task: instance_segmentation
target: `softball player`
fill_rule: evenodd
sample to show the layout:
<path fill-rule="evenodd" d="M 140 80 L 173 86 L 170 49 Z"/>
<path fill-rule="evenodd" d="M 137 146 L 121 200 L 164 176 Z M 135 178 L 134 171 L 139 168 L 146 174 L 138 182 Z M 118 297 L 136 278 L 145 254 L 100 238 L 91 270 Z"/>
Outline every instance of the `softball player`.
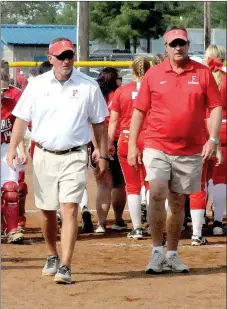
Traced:
<path fill-rule="evenodd" d="M 138 170 L 128 164 L 127 161 L 129 130 L 133 109 L 133 105 L 139 89 L 141 80 L 146 72 L 150 67 L 149 61 L 143 57 L 138 57 L 133 62 L 132 66 L 134 77 L 134 81 L 117 89 L 113 97 L 111 105 L 109 107 L 111 111 L 108 131 L 109 141 L 109 151 L 113 153 L 114 151 L 114 139 L 119 121 L 120 123 L 120 135 L 118 143 L 118 155 L 121 167 L 124 175 L 126 186 L 127 196 L 127 200 L 131 218 L 133 226 L 133 230 L 128 235 L 129 238 L 139 239 L 143 237 L 141 226 L 141 198 L 140 194 L 142 186 L 145 184 L 144 181 L 146 175 L 144 165 L 141 163 Z M 142 153 L 146 126 L 146 123 L 142 129 L 138 141 L 138 147 Z"/>
<path fill-rule="evenodd" d="M 1 234 L 7 234 L 8 239 L 8 243 L 18 243 L 22 242 L 24 237 L 22 231 L 18 229 L 18 224 L 20 223 L 19 210 L 20 199 L 19 195 L 20 189 L 18 180 L 19 176 L 18 168 L 15 172 L 9 167 L 6 161 L 6 153 L 7 155 L 13 124 L 16 118 L 11 114 L 20 96 L 21 92 L 14 87 L 9 86 L 9 76 L 2 68 L 1 70 L 1 141 L 1 223 L 2 221 L 1 230 Z M 22 165 L 26 162 L 26 158 L 24 146 L 22 141 L 19 146 L 21 161 Z M 17 165 L 17 162 L 14 163 Z"/>

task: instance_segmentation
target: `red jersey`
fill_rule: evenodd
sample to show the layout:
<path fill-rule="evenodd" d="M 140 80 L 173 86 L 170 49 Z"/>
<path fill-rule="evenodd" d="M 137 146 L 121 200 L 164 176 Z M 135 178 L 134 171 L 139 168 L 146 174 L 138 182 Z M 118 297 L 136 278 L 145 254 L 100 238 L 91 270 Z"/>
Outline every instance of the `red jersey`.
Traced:
<path fill-rule="evenodd" d="M 2 105 L 1 110 L 1 143 L 9 143 L 12 131 L 13 125 L 15 120 L 15 116 L 12 115 L 12 112 L 16 105 L 22 93 L 19 89 L 15 87 L 10 85 L 9 89 L 8 90 L 4 92 L 4 96 L 1 101 Z"/>
<path fill-rule="evenodd" d="M 161 63 L 150 68 L 144 77 L 135 104 L 135 108 L 147 112 L 147 127 L 144 147 L 157 149 L 171 155 L 192 155 L 201 152 L 204 141 L 204 121 L 207 108 L 210 109 L 221 105 L 220 94 L 216 83 L 212 74 L 208 68 L 199 63 L 189 59 L 184 69 L 184 71 L 178 74 L 172 70 L 169 57 Z"/>
<path fill-rule="evenodd" d="M 22 94 L 22 91 L 18 88 L 12 85 L 10 85 L 8 90 L 5 91 L 4 94 L 5 97 L 10 98 L 17 103 Z"/>
<path fill-rule="evenodd" d="M 120 131 L 125 130 L 129 130 L 134 106 L 135 99 L 138 93 L 139 87 L 140 87 L 140 83 L 132 82 L 128 84 L 120 87 L 115 91 L 110 107 L 108 108 L 118 113 L 120 118 L 119 124 L 120 126 Z"/>
<path fill-rule="evenodd" d="M 227 81 L 227 75 L 226 73 L 222 71 L 221 74 L 222 72 L 222 79 L 220 91 L 222 107 L 222 117 L 223 119 L 227 119 L 227 93 L 226 95 L 227 89 L 226 85 Z"/>
<path fill-rule="evenodd" d="M 12 100 L 11 98 L 3 97 L 1 101 L 2 106 L 1 107 L 1 144 L 5 143 L 9 143 L 12 132 L 13 125 L 15 120 L 15 116 L 12 115 L 12 112 L 16 104 L 16 101 Z"/>
<path fill-rule="evenodd" d="M 111 91 L 108 96 L 109 97 L 105 98 L 107 105 L 109 113 L 110 113 L 110 107 L 112 104 L 112 100 L 116 91 L 114 92 L 115 91 Z M 119 137 L 120 133 L 119 127 L 118 125 L 115 135 L 115 140 L 117 141 Z M 105 119 L 106 125 L 107 129 L 109 125 L 110 116 L 107 116 Z M 120 88 L 119 86 L 118 90 Z"/>

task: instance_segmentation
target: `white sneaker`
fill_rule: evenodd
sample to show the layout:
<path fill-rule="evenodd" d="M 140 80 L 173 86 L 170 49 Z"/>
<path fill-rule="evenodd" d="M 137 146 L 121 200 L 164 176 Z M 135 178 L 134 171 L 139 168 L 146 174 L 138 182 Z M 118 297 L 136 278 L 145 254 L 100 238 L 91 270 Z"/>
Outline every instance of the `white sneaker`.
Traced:
<path fill-rule="evenodd" d="M 154 251 L 154 252 L 151 257 L 150 261 L 147 266 L 145 270 L 145 271 L 147 274 L 160 273 L 163 271 L 163 266 L 164 266 L 166 262 L 166 258 L 164 253 L 160 253 L 159 251 Z"/>
<path fill-rule="evenodd" d="M 171 258 L 166 258 L 166 263 L 163 268 L 163 271 L 169 271 L 181 273 L 188 273 L 189 271 L 189 270 L 188 266 L 182 263 L 178 255 L 179 254 L 175 254 L 170 257 Z"/>
<path fill-rule="evenodd" d="M 192 236 L 192 240 L 191 244 L 192 246 L 196 246 L 207 245 L 208 242 L 207 239 L 201 236 L 202 237 L 195 235 Z"/>
<path fill-rule="evenodd" d="M 101 234 L 106 233 L 106 226 L 104 225 L 100 225 L 96 228 L 95 233 Z"/>

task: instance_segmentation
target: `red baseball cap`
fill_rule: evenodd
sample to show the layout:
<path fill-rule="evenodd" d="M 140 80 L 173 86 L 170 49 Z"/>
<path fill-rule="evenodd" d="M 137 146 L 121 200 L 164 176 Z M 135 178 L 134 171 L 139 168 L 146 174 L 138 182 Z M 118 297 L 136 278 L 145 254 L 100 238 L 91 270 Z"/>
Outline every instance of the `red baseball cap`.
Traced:
<path fill-rule="evenodd" d="M 72 42 L 69 40 L 61 40 L 63 41 L 59 41 L 52 44 L 50 44 L 49 49 L 49 54 L 55 55 L 58 56 L 64 52 L 69 50 L 75 52 L 75 49 Z"/>
<path fill-rule="evenodd" d="M 187 42 L 188 40 L 188 35 L 187 31 L 180 29 L 174 29 L 172 30 L 171 30 L 165 34 L 164 39 L 165 37 L 165 42 L 169 43 L 168 44 L 177 39 L 181 39 Z"/>

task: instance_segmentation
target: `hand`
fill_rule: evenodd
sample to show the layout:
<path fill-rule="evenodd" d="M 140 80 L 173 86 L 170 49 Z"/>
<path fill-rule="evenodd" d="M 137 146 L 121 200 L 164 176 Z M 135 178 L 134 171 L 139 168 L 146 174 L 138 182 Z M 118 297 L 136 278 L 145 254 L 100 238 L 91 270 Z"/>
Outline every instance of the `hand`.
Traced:
<path fill-rule="evenodd" d="M 219 166 L 219 165 L 223 164 L 224 159 L 223 156 L 222 150 L 220 146 L 221 145 L 218 145 L 216 155 L 216 160 L 217 158 L 215 165 L 215 166 Z"/>
<path fill-rule="evenodd" d="M 92 161 L 93 163 L 97 163 L 99 161 L 100 153 L 100 152 L 98 148 L 95 148 L 92 154 Z"/>
<path fill-rule="evenodd" d="M 6 160 L 9 167 L 14 171 L 16 171 L 16 166 L 18 163 L 18 155 L 16 149 L 11 150 L 10 148 L 7 154 L 6 159 Z"/>
<path fill-rule="evenodd" d="M 202 153 L 201 155 L 203 158 L 203 162 L 206 162 L 204 161 L 211 159 L 215 154 L 217 149 L 217 145 L 213 142 L 214 141 L 208 140 L 203 147 Z"/>
<path fill-rule="evenodd" d="M 137 147 L 135 146 L 130 146 L 128 143 L 128 157 L 127 155 L 128 164 L 136 168 L 137 170 L 138 168 L 138 164 L 142 164 L 142 157 L 141 153 Z"/>
<path fill-rule="evenodd" d="M 20 162 L 22 165 L 26 165 L 28 161 L 27 154 L 25 152 L 21 152 L 20 150 L 20 157 L 19 158 Z"/>
<path fill-rule="evenodd" d="M 103 159 L 100 159 L 94 172 L 96 178 L 98 179 L 102 179 L 106 174 L 108 170 L 109 166 L 109 162 Z"/>

